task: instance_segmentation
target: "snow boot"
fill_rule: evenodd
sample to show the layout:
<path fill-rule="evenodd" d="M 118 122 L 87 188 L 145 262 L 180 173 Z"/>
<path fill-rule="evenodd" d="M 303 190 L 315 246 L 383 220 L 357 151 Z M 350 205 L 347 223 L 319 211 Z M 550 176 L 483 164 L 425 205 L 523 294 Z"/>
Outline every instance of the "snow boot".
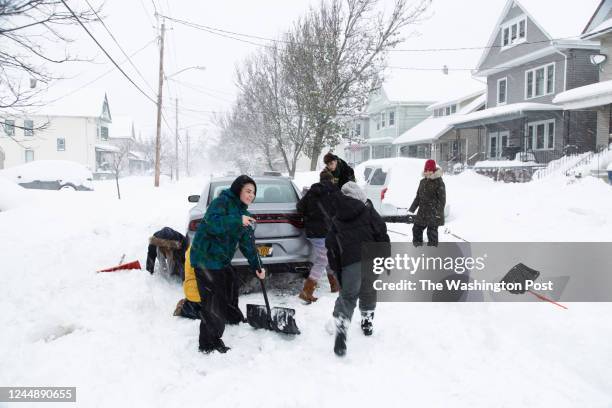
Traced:
<path fill-rule="evenodd" d="M 365 336 L 371 336 L 373 333 L 373 325 L 374 311 L 362 311 L 361 314 L 361 328 Z"/>
<path fill-rule="evenodd" d="M 339 282 L 334 274 L 328 274 L 327 276 L 330 284 L 331 292 L 331 293 L 335 293 L 339 292 L 340 288 Z"/>
<path fill-rule="evenodd" d="M 302 290 L 299 294 L 299 298 L 303 300 L 309 304 L 319 299 L 313 296 L 313 294 L 316 287 L 316 281 L 312 279 L 308 278 L 304 281 L 304 286 Z"/>
<path fill-rule="evenodd" d="M 223 354 L 230 350 L 231 348 L 225 345 L 223 341 L 220 338 L 215 345 L 215 350 Z"/>
<path fill-rule="evenodd" d="M 182 316 L 182 310 L 184 305 L 186 301 L 186 299 L 181 299 L 177 304 L 175 310 L 173 314 L 173 316 Z"/>
<path fill-rule="evenodd" d="M 346 354 L 347 347 L 346 345 L 347 333 L 349 321 L 344 318 L 340 317 L 336 319 L 336 333 L 334 347 L 334 352 L 337 356 L 342 357 Z"/>

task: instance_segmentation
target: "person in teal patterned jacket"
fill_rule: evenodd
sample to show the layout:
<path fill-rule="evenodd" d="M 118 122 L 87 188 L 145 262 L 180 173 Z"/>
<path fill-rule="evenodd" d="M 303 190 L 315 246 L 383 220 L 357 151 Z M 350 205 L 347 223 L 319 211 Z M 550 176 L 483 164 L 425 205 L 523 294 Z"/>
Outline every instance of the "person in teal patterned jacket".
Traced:
<path fill-rule="evenodd" d="M 206 353 L 217 351 L 224 354 L 229 349 L 221 339 L 226 323 L 237 324 L 243 321 L 244 317 L 238 305 L 238 297 L 239 281 L 235 271 L 231 266 L 231 261 L 238 246 L 259 279 L 264 279 L 266 270 L 260 270 L 256 250 L 251 240 L 252 229 L 251 223 L 255 221 L 247 210 L 248 206 L 252 203 L 256 195 L 256 182 L 246 175 L 241 175 L 233 181 L 232 185 L 211 202 L 202 221 L 197 230 L 191 246 L 191 263 L 195 270 L 197 284 L 201 300 L 201 318 L 199 338 L 199 350 Z"/>

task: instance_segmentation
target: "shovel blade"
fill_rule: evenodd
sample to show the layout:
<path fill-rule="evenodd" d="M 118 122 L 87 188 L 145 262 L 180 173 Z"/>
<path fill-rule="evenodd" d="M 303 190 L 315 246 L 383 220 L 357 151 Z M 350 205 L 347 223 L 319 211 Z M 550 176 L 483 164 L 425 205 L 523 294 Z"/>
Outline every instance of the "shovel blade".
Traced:
<path fill-rule="evenodd" d="M 253 327 L 257 329 L 266 329 L 276 331 L 281 333 L 294 335 L 301 334 L 295 320 L 295 309 L 276 307 L 271 308 L 271 314 L 269 317 L 265 306 L 259 305 L 247 304 L 247 322 Z"/>
<path fill-rule="evenodd" d="M 517 294 L 522 294 L 526 292 L 525 285 L 527 280 L 535 281 L 539 276 L 540 272 L 525 265 L 521 263 L 519 263 L 511 268 L 509 272 L 503 277 L 501 281 L 507 283 L 514 283 L 519 284 L 522 289 L 518 290 L 511 290 L 510 293 Z"/>

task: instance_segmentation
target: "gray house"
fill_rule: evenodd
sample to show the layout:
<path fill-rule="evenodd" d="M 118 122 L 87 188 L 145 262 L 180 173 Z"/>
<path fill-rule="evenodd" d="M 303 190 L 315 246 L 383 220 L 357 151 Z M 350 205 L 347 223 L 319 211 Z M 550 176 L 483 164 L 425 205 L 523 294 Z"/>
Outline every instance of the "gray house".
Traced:
<path fill-rule="evenodd" d="M 523 157 L 537 163 L 547 163 L 562 156 L 567 152 L 581 152 L 593 150 L 596 145 L 596 116 L 594 112 L 582 111 L 569 114 L 558 105 L 553 104 L 554 96 L 561 92 L 593 83 L 598 81 L 598 69 L 590 61 L 592 55 L 599 54 L 599 42 L 578 38 L 582 27 L 597 6 L 595 0 L 585 0 L 559 3 L 558 7 L 564 7 L 563 18 L 559 18 L 549 2 L 537 0 L 508 0 L 496 24 L 474 73 L 476 77 L 487 78 L 487 109 L 466 115 L 454 124 L 459 140 L 463 131 L 477 131 L 479 135 L 479 152 L 475 159 L 488 160 L 514 159 L 519 152 L 523 152 Z"/>
<path fill-rule="evenodd" d="M 598 41 L 600 45 L 600 54 L 592 56 L 591 62 L 599 68 L 599 82 L 575 88 L 559 94 L 554 98 L 553 102 L 563 106 L 568 111 L 567 115 L 576 115 L 586 111 L 594 112 L 597 116 L 596 143 L 598 150 L 605 148 L 612 143 L 612 70 L 612 28 L 612 0 L 602 0 L 595 12 L 584 28 L 582 35 L 582 39 Z"/>

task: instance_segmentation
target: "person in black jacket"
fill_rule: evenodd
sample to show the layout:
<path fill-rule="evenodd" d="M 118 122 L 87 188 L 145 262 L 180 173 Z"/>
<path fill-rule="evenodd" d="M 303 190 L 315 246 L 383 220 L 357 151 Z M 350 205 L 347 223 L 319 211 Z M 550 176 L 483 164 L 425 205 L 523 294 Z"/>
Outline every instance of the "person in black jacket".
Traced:
<path fill-rule="evenodd" d="M 423 232 L 427 228 L 428 246 L 438 246 L 438 227 L 444 225 L 444 210 L 446 203 L 446 198 L 445 185 L 442 179 L 442 169 L 437 166 L 435 161 L 430 159 L 426 161 L 422 180 L 420 181 L 416 196 L 409 210 L 412 213 L 418 208 L 417 214 L 414 220 L 413 231 L 413 245 L 418 246 L 423 245 Z"/>
<path fill-rule="evenodd" d="M 333 182 L 341 189 L 346 183 L 350 181 L 355 182 L 355 178 L 354 171 L 346 162 L 337 156 L 330 152 L 328 152 L 324 157 L 324 162 L 328 171 L 332 174 L 334 178 Z"/>
<path fill-rule="evenodd" d="M 333 270 L 329 267 L 325 242 L 331 220 L 335 213 L 335 202 L 340 194 L 340 190 L 333 182 L 333 175 L 324 169 L 320 174 L 320 182 L 313 184 L 297 205 L 298 212 L 304 216 L 304 221 L 307 238 L 312 246 L 312 265 L 309 275 L 305 281 L 303 289 L 298 296 L 307 303 L 317 301 L 314 293 L 317 283 L 326 270 L 332 293 L 339 292 L 339 285 Z"/>
<path fill-rule="evenodd" d="M 338 356 L 346 355 L 346 334 L 358 299 L 361 312 L 361 327 L 365 335 L 371 335 L 373 328 L 372 324 L 376 305 L 376 291 L 373 286 L 375 278 L 373 272 L 362 277 L 361 265 L 362 245 L 368 242 L 389 242 L 386 225 L 367 198 L 365 193 L 355 182 L 347 182 L 342 189 L 342 193 L 337 202 L 336 215 L 333 219 L 332 226 L 326 240 L 326 244 L 330 266 L 338 275 L 341 287 L 339 296 L 336 301 L 333 313 L 335 319 L 336 333 L 334 351 Z"/>

